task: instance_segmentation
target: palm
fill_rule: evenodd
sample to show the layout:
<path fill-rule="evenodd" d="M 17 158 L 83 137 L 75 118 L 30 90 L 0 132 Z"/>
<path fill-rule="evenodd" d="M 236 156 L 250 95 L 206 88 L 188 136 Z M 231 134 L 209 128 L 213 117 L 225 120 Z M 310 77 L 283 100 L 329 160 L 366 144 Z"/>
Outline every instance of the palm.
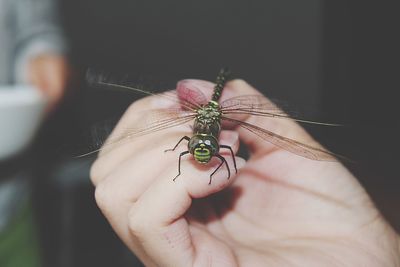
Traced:
<path fill-rule="evenodd" d="M 322 266 L 334 266 L 345 263 L 351 266 L 391 266 L 390 252 L 374 245 L 375 233 L 370 233 L 371 229 L 381 229 L 384 225 L 378 212 L 371 208 L 370 200 L 358 184 L 344 168 L 338 168 L 338 163 L 315 162 L 291 155 L 285 151 L 278 150 L 274 152 L 255 156 L 241 170 L 233 186 L 221 193 L 202 200 L 195 201 L 188 213 L 187 219 L 191 228 L 195 228 L 207 236 L 214 245 L 215 258 L 236 257 L 237 262 L 244 266 L 271 266 Z M 202 244 L 194 242 L 194 246 L 201 246 Z M 285 162 L 279 159 L 285 156 Z"/>

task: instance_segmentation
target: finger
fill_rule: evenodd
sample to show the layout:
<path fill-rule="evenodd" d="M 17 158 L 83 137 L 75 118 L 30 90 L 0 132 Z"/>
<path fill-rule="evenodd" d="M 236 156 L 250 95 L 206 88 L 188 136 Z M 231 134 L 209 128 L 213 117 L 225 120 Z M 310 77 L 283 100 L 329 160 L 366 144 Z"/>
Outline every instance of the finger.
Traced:
<path fill-rule="evenodd" d="M 192 198 L 204 197 L 213 193 L 221 190 L 229 185 L 235 179 L 226 179 L 226 173 L 221 172 L 216 176 L 211 185 L 199 178 L 204 177 L 204 171 L 193 168 L 188 170 L 189 161 L 184 167 L 186 170 L 176 182 L 172 182 L 169 177 L 176 173 L 175 168 L 170 168 L 165 177 L 159 179 L 149 187 L 132 207 L 129 213 L 129 228 L 133 236 L 138 239 L 144 251 L 160 266 L 192 266 L 194 260 L 196 255 L 196 250 L 195 246 L 192 242 L 189 226 L 183 216 L 191 205 Z M 237 158 L 238 166 L 243 166 L 244 162 L 241 158 Z"/>
<path fill-rule="evenodd" d="M 136 239 L 129 235 L 127 215 L 130 207 L 148 188 L 156 180 L 160 177 L 168 176 L 165 171 L 172 168 L 176 172 L 167 177 L 171 183 L 174 176 L 176 175 L 177 157 L 177 153 L 164 153 L 159 150 L 154 149 L 153 151 L 148 151 L 118 165 L 110 175 L 104 179 L 100 181 L 96 189 L 96 200 L 98 205 L 111 224 L 113 228 L 126 244 L 139 255 L 143 255 Z M 209 170 L 215 167 L 212 165 L 199 169 L 195 168 L 195 163 L 186 160 L 182 165 L 186 172 L 191 173 L 198 173 L 202 176 L 197 181 L 204 189 L 209 190 L 208 180 Z M 237 133 L 228 131 L 222 131 L 220 141 L 225 144 L 230 145 L 236 154 L 239 145 Z M 226 155 L 229 161 L 229 166 L 233 171 L 233 165 L 229 155 Z M 226 172 L 221 173 L 223 182 L 227 182 L 226 176 Z M 208 192 L 198 192 L 199 196 Z M 216 187 L 217 189 L 224 187 L 221 185 Z M 156 168 L 152 159 L 156 162 Z M 160 157 L 170 155 L 167 157 Z"/>
<path fill-rule="evenodd" d="M 103 177 L 107 175 L 108 171 L 113 169 L 116 164 L 130 157 L 134 153 L 140 153 L 141 149 L 144 149 L 143 146 L 140 148 L 132 146 L 134 144 L 134 140 L 129 138 L 129 131 L 126 129 L 133 128 L 138 124 L 144 124 L 139 120 L 143 119 L 143 111 L 161 107 L 168 108 L 174 106 L 176 103 L 164 98 L 160 96 L 149 96 L 133 103 L 124 114 L 102 148 L 99 153 L 99 157 L 93 165 L 91 172 L 92 181 L 96 184 Z M 192 87 L 197 88 L 207 95 L 207 97 L 211 96 L 212 90 L 203 90 L 207 86 L 211 89 L 214 85 L 209 82 L 197 80 L 185 80 L 177 83 L 177 92 L 187 84 Z M 153 140 L 164 139 L 161 135 L 169 131 L 163 131 L 151 135 Z M 191 134 L 188 130 L 185 134 L 183 128 L 173 127 L 174 131 L 181 130 L 182 136 Z M 139 139 L 141 144 L 146 144 L 146 139 L 149 136 L 141 136 Z"/>
<path fill-rule="evenodd" d="M 170 147 L 165 148 L 161 147 L 185 135 L 190 134 L 190 127 L 185 125 L 181 126 L 173 127 L 169 129 L 152 133 L 137 137 L 129 138 L 130 131 L 126 129 L 134 128 L 137 124 L 144 125 L 146 124 L 142 122 L 144 111 L 158 106 L 160 101 L 165 101 L 164 106 L 171 105 L 170 101 L 162 99 L 158 99 L 154 96 L 150 96 L 135 102 L 129 107 L 101 149 L 97 159 L 91 169 L 91 176 L 92 180 L 95 185 L 116 167 L 115 166 L 128 159 L 141 154 L 146 151 L 154 147 L 159 147 L 160 151 L 170 148 Z"/>
<path fill-rule="evenodd" d="M 121 203 L 134 203 L 151 184 L 157 178 L 165 175 L 165 170 L 173 166 L 177 172 L 179 153 L 187 149 L 184 145 L 181 150 L 178 146 L 177 151 L 164 153 L 163 147 L 155 147 L 132 157 L 122 162 L 113 169 L 104 179 L 100 179 L 95 182 L 102 187 L 101 191 L 112 197 L 108 197 L 106 202 L 102 197 L 101 202 L 105 205 L 100 205 L 104 213 L 109 214 L 115 214 L 119 209 Z M 200 175 L 207 178 L 198 182 L 206 185 L 210 173 L 209 170 L 215 168 L 215 161 L 210 165 L 203 166 L 199 168 L 196 163 L 191 160 L 191 155 L 182 160 L 182 171 L 184 167 L 187 171 L 191 172 L 194 167 L 198 171 L 202 171 L 205 173 Z M 221 134 L 220 142 L 229 145 L 235 154 L 237 152 L 239 145 L 238 137 L 237 133 L 230 131 L 223 131 Z M 228 162 L 232 176 L 235 175 L 233 161 L 230 152 L 222 154 Z M 170 177 L 171 181 L 175 176 L 176 174 Z M 165 147 L 172 147 L 166 143 Z M 119 216 L 109 216 L 114 218 Z"/>
<path fill-rule="evenodd" d="M 153 146 L 159 143 L 159 140 L 166 140 L 175 133 L 180 135 L 180 137 L 187 135 L 187 136 L 191 136 L 191 129 L 186 125 L 174 127 L 169 129 L 138 137 L 139 138 L 129 138 L 129 131 L 126 129 L 133 128 L 138 124 L 144 124 L 140 121 L 143 119 L 143 111 L 162 106 L 166 108 L 174 106 L 176 104 L 159 96 L 150 96 L 137 101 L 130 106 L 120 120 L 103 147 L 101 148 L 98 158 L 92 167 L 91 174 L 92 180 L 95 184 L 102 177 L 106 176 L 109 171 L 113 169 L 116 164 L 130 157 L 134 154 L 142 153 L 143 149 L 147 149 L 147 145 Z M 152 142 L 147 142 L 148 139 Z"/>

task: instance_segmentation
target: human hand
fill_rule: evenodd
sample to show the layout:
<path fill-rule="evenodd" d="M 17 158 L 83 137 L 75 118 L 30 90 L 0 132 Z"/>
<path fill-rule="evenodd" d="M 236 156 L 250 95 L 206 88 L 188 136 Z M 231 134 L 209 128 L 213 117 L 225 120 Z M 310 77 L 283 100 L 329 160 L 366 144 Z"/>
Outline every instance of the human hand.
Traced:
<path fill-rule="evenodd" d="M 177 173 L 178 148 L 176 153 L 163 153 L 165 149 L 171 148 L 184 135 L 189 134 L 187 128 L 179 126 L 137 138 L 121 145 L 117 145 L 100 154 L 91 171 L 91 178 L 96 187 L 96 201 L 115 231 L 130 249 L 148 266 L 356 266 L 387 267 L 400 266 L 399 237 L 382 217 L 362 187 L 346 168 L 337 162 L 314 161 L 298 156 L 267 143 L 244 129 L 221 132 L 220 143 L 230 145 L 237 151 L 239 138 L 247 145 L 252 155 L 245 164 L 244 159 L 236 158 L 240 170 L 237 175 L 227 180 L 226 168 L 217 172 L 210 186 L 207 178 L 217 162 L 201 166 L 189 158 L 182 160 L 182 173 L 176 181 L 171 182 Z M 297 124 L 289 120 L 265 119 L 253 116 L 244 119 L 248 122 L 260 125 L 279 134 L 312 143 L 311 137 Z M 160 99 L 149 97 L 134 103 L 123 116 L 110 138 L 118 136 L 141 119 L 141 110 L 158 107 Z M 257 94 L 258 92 L 243 81 L 228 82 L 221 99 L 241 94 Z M 192 84 L 209 95 L 213 84 L 199 81 L 186 81 L 186 86 Z"/>
<path fill-rule="evenodd" d="M 69 73 L 69 67 L 66 59 L 64 56 L 55 54 L 42 54 L 33 58 L 28 62 L 28 66 L 27 71 L 28 82 L 38 88 L 49 100 L 47 108 L 48 111 L 52 111 L 60 101 L 64 95 L 67 84 L 67 81 Z"/>

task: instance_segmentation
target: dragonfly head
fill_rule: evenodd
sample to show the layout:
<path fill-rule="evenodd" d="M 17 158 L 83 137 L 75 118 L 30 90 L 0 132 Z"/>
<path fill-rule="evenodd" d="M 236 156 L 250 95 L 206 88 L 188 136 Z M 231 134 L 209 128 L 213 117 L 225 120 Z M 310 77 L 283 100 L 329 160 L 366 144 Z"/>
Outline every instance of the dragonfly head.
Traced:
<path fill-rule="evenodd" d="M 204 164 L 208 163 L 215 154 L 219 151 L 219 147 L 218 142 L 214 136 L 210 135 L 201 134 L 197 135 L 194 135 L 189 142 L 188 147 L 189 147 L 189 151 L 194 157 L 197 162 Z"/>

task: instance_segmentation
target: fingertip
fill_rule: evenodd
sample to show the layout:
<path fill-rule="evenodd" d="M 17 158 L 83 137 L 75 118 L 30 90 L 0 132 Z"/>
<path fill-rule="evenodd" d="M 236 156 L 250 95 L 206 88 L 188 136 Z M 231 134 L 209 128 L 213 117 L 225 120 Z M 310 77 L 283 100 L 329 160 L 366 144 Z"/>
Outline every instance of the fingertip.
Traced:
<path fill-rule="evenodd" d="M 177 86 L 177 88 L 190 87 L 194 87 L 206 89 L 213 89 L 214 85 L 215 84 L 209 81 L 197 79 L 186 79 L 178 81 Z"/>
<path fill-rule="evenodd" d="M 207 98 L 203 100 L 201 96 L 196 96 L 196 98 L 201 98 L 198 100 L 203 101 L 208 101 L 212 94 L 215 84 L 211 82 L 203 80 L 193 79 L 186 79 L 184 80 L 178 81 L 176 89 L 179 97 L 184 99 L 189 96 L 187 96 L 187 89 L 193 89 L 198 90 Z M 206 104 L 204 103 L 199 103 L 202 104 Z"/>
<path fill-rule="evenodd" d="M 230 80 L 227 84 L 231 85 L 233 87 L 245 87 L 250 85 L 244 80 L 242 79 L 232 79 L 234 80 Z"/>
<path fill-rule="evenodd" d="M 260 94 L 261 93 L 257 90 L 247 82 L 245 80 L 241 79 L 236 79 L 229 81 L 226 86 L 228 88 L 234 93 L 239 94 L 246 94 L 250 93 L 254 94 L 256 93 Z"/>

